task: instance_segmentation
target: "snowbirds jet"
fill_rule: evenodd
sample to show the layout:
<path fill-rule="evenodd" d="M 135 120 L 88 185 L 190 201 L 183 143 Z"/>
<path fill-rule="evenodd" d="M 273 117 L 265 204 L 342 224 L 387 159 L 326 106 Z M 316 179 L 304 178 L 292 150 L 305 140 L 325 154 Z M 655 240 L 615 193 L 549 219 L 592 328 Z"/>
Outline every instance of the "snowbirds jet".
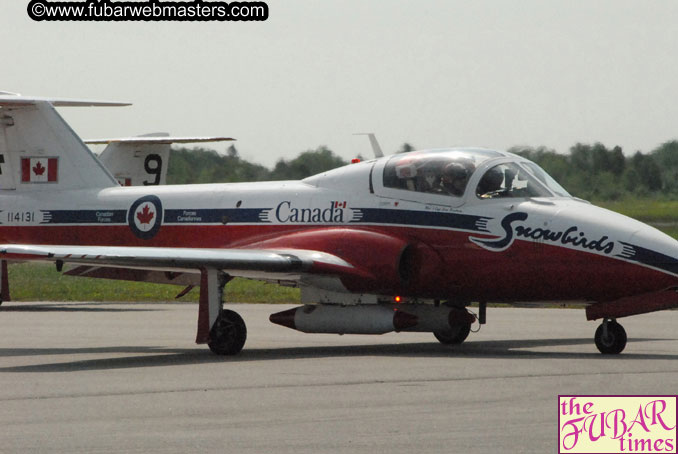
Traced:
<path fill-rule="evenodd" d="M 55 106 L 121 105 L 115 103 L 45 99 L 0 94 L 0 259 L 52 261 L 60 271 L 68 264 L 70 275 L 200 286 L 197 339 L 217 354 L 237 354 L 246 341 L 246 325 L 237 313 L 223 308 L 223 287 L 235 276 L 300 287 L 303 306 L 270 315 L 270 321 L 307 333 L 378 334 L 394 331 L 432 332 L 442 344 L 463 343 L 477 318 L 466 309 L 471 302 L 479 302 L 479 323 L 485 323 L 486 302 L 535 302 L 577 300 L 586 303 L 587 319 L 603 319 L 595 334 L 595 344 L 603 354 L 619 354 L 625 347 L 626 335 L 617 318 L 678 306 L 678 242 L 649 226 L 574 198 L 536 164 L 517 155 L 485 149 L 461 148 L 418 151 L 359 162 L 298 181 L 252 183 L 122 187 L 56 112 Z"/>

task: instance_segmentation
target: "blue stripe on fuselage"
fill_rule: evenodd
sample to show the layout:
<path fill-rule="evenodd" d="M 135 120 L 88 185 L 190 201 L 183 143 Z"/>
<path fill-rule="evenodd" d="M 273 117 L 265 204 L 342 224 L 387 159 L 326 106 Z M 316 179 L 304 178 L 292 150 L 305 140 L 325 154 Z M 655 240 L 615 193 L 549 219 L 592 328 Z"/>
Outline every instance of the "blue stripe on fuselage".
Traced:
<path fill-rule="evenodd" d="M 270 209 L 244 209 L 237 208 L 233 209 L 166 209 L 164 215 L 164 223 L 173 224 L 182 224 L 187 223 L 192 224 L 209 223 L 207 224 L 221 223 L 225 224 L 230 223 L 271 223 L 262 219 L 261 215 Z"/>
<path fill-rule="evenodd" d="M 454 213 L 436 212 L 374 208 L 354 209 L 363 215 L 347 222 L 356 224 L 361 223 L 392 225 L 408 225 L 426 227 L 440 227 L 471 231 L 488 232 L 487 223 L 491 218 L 479 216 Z M 233 208 L 231 209 L 165 209 L 163 219 L 163 224 L 265 223 L 271 223 L 273 215 L 273 208 L 262 209 L 258 208 L 248 209 Z M 44 224 L 127 224 L 127 210 L 43 210 L 44 216 Z M 328 223 L 317 223 L 322 226 Z"/>
<path fill-rule="evenodd" d="M 421 211 L 409 210 L 363 208 L 359 210 L 364 214 L 361 219 L 355 222 L 363 223 L 407 225 L 433 227 L 442 227 L 454 229 L 486 232 L 490 232 L 486 227 L 488 221 L 493 218 L 479 216 L 454 213 Z"/>
<path fill-rule="evenodd" d="M 41 210 L 43 214 L 43 224 L 123 224 L 127 222 L 127 210 L 110 210 L 103 209 L 99 210 Z"/>
<path fill-rule="evenodd" d="M 619 242 L 625 246 L 625 252 L 617 255 L 617 257 L 636 262 L 666 271 L 673 274 L 678 274 L 678 259 L 658 252 L 625 242 Z"/>

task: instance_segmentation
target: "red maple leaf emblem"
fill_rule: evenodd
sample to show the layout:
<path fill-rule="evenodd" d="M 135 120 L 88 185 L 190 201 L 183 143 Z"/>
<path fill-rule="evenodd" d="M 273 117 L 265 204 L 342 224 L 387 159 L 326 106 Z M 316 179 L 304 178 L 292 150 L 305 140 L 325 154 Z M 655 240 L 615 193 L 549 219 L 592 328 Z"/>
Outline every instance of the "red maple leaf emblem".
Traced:
<path fill-rule="evenodd" d="M 41 162 L 38 162 L 32 169 L 35 174 L 39 176 L 44 174 L 46 168 L 43 166 L 42 166 Z"/>
<path fill-rule="evenodd" d="M 140 223 L 143 224 L 150 224 L 150 223 L 154 216 L 154 213 L 150 211 L 149 205 L 147 203 L 142 210 L 141 212 L 137 212 L 136 216 Z"/>

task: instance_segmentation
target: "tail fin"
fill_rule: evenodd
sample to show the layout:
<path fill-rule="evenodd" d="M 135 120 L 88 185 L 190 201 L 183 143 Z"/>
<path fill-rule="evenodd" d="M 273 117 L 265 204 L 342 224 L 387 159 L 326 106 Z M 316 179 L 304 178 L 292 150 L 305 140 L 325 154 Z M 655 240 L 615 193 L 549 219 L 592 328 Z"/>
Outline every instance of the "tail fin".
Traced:
<path fill-rule="evenodd" d="M 118 103 L 97 102 L 70 100 L 56 100 L 41 98 L 29 98 L 11 95 L 0 95 L 0 190 L 14 190 L 18 192 L 50 191 L 66 189 L 103 188 L 119 185 L 113 177 L 56 111 L 52 105 L 60 106 L 126 105 Z"/>
<path fill-rule="evenodd" d="M 109 144 L 98 158 L 123 186 L 134 186 L 165 185 L 168 167 L 171 143 L 186 143 L 230 141 L 235 139 L 223 137 L 172 137 L 165 133 L 153 133 L 135 137 L 108 139 L 86 140 L 86 144 Z"/>
<path fill-rule="evenodd" d="M 375 158 L 380 158 L 384 156 L 383 152 L 379 144 L 374 133 L 357 133 L 353 135 L 365 135 L 369 137 L 369 139 Z"/>

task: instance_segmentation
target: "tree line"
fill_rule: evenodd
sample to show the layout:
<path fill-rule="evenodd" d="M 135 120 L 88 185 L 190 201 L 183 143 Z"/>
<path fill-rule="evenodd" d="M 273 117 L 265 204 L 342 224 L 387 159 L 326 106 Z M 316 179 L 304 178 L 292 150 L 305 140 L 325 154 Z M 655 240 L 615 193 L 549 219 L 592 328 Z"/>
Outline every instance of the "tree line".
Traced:
<path fill-rule="evenodd" d="M 507 150 L 532 160 L 543 168 L 574 196 L 590 200 L 617 200 L 627 197 L 648 198 L 678 197 L 678 140 L 663 143 L 649 153 L 638 152 L 627 157 L 619 146 L 607 147 L 601 143 L 589 144 L 576 143 L 566 155 L 544 146 L 536 147 L 517 146 Z M 256 181 L 275 180 L 295 180 L 348 164 L 345 160 L 335 154 L 325 146 L 303 152 L 293 159 L 279 159 L 272 169 L 248 161 L 240 157 L 236 147 L 231 145 L 225 154 L 220 154 L 213 150 L 202 148 L 197 149 L 173 148 L 167 178 L 168 184 Z M 405 143 L 395 152 L 404 153 L 414 150 L 415 146 Z"/>
<path fill-rule="evenodd" d="M 584 199 L 611 201 L 627 197 L 644 198 L 661 198 L 678 196 L 678 140 L 663 143 L 649 153 L 637 152 L 630 156 L 624 155 L 620 146 L 609 148 L 600 143 L 590 144 L 578 143 L 571 147 L 568 154 L 562 154 L 545 147 L 514 147 L 508 150 L 534 161 L 544 169 L 573 195 Z"/>
<path fill-rule="evenodd" d="M 181 148 L 172 148 L 167 177 L 167 184 L 176 184 L 261 181 L 274 180 L 298 180 L 328 170 L 346 165 L 346 161 L 324 146 L 300 153 L 296 158 L 290 160 L 280 159 L 272 169 L 253 163 L 241 158 L 235 146 L 231 145 L 225 154 L 220 154 L 213 150 L 202 148 L 193 149 Z"/>

